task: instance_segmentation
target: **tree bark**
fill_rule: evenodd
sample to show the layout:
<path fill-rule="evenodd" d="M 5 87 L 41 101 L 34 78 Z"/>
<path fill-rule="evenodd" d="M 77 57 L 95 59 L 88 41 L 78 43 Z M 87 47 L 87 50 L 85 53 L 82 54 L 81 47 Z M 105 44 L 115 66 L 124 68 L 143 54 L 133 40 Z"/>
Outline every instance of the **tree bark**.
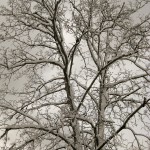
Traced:
<path fill-rule="evenodd" d="M 101 145 L 105 140 L 104 134 L 105 130 L 104 120 L 105 118 L 105 109 L 107 102 L 108 97 L 107 96 L 107 90 L 105 86 L 106 78 L 105 79 L 106 73 L 105 69 L 102 73 L 100 81 L 100 94 L 99 92 L 100 96 L 99 104 L 98 113 L 98 145 Z"/>

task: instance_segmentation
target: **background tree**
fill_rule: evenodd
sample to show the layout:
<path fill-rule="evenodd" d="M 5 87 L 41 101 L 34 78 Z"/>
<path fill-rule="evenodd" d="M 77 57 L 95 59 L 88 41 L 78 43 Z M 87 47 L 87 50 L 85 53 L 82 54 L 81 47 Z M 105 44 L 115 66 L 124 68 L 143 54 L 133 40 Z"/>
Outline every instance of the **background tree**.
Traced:
<path fill-rule="evenodd" d="M 150 16 L 146 15 L 140 18 L 134 19 L 140 11 L 149 5 L 148 0 L 137 0 L 129 2 L 120 2 L 108 0 L 84 0 L 80 1 L 68 0 L 9 0 L 7 8 L 2 7 L 0 13 L 3 17 L 5 21 L 1 24 L 0 73 L 0 115 L 1 145 L 1 149 L 20 150 L 56 150 L 60 149 L 77 150 L 97 150 L 134 149 L 145 150 L 150 139 L 149 134 L 150 128 L 149 123 L 150 110 L 149 93 L 150 89 L 149 85 L 150 79 L 150 53 L 149 49 L 150 45 Z"/>

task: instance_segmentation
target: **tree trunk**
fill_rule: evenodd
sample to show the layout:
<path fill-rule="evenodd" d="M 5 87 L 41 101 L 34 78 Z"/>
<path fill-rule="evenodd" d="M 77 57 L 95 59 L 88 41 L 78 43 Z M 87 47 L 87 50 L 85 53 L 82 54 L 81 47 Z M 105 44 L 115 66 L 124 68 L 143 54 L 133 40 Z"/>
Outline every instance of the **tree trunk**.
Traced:
<path fill-rule="evenodd" d="M 96 144 L 100 145 L 104 142 L 105 138 L 104 133 L 105 125 L 104 127 L 105 113 L 105 109 L 107 102 L 108 98 L 107 95 L 107 93 L 108 95 L 107 90 L 105 86 L 105 81 L 106 77 L 105 79 L 106 72 L 105 71 L 103 72 L 102 73 L 100 84 L 100 98 L 99 103 L 98 118 L 98 128 L 97 126 L 98 130 L 98 135 L 97 133 L 98 139 L 98 143 Z"/>

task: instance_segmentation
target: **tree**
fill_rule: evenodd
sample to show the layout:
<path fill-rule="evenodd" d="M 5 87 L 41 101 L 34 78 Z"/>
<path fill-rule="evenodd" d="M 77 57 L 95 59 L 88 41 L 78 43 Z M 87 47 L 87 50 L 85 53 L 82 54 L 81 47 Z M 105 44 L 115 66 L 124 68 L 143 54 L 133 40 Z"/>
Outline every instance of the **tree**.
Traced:
<path fill-rule="evenodd" d="M 51 150 L 65 149 L 68 150 L 104 150 L 127 149 L 136 147 L 140 150 L 145 150 L 150 139 L 149 135 L 150 97 L 149 99 L 150 65 L 150 17 L 148 14 L 140 18 L 134 19 L 145 6 L 149 4 L 148 0 L 138 0 L 130 2 L 120 2 L 108 0 L 54 0 L 9 0 L 8 7 L 1 7 L 0 13 L 4 20 L 0 27 L 1 32 L 0 39 L 1 43 L 0 56 L 0 82 L 1 86 L 0 93 L 0 115 L 1 113 L 0 128 L 1 132 L 0 139 L 3 143 L 0 148 L 14 150 Z M 128 138 L 128 134 L 133 134 L 132 139 Z"/>

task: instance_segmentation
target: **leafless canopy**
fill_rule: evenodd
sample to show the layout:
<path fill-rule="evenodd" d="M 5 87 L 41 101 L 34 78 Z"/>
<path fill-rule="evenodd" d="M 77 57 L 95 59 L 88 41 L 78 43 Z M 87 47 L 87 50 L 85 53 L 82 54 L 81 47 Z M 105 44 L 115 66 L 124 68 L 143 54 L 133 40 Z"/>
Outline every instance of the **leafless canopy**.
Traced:
<path fill-rule="evenodd" d="M 149 4 L 148 0 L 117 1 L 113 0 L 13 0 L 9 0 L 7 7 L 1 7 L 0 14 L 3 21 L 0 26 L 0 113 L 0 149 L 7 150 L 115 150 L 126 149 L 147 150 L 150 140 L 150 75 L 150 15 L 145 13 L 141 15 Z"/>

